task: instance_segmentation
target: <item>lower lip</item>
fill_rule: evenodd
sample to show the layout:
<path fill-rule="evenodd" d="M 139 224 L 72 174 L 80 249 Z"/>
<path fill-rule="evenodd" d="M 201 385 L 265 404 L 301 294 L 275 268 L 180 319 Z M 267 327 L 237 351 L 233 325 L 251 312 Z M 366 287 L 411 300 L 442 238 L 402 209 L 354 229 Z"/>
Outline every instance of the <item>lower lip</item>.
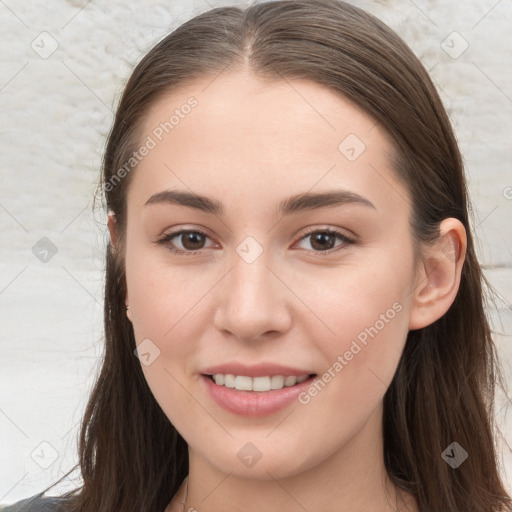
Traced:
<path fill-rule="evenodd" d="M 243 416 L 252 417 L 260 417 L 272 414 L 290 405 L 297 400 L 298 395 L 310 386 L 315 376 L 310 377 L 301 383 L 293 386 L 287 387 L 277 390 L 272 390 L 265 392 L 241 391 L 221 385 L 217 385 L 210 377 L 201 374 L 201 379 L 205 384 L 210 395 L 217 404 L 226 410 L 232 413 Z"/>

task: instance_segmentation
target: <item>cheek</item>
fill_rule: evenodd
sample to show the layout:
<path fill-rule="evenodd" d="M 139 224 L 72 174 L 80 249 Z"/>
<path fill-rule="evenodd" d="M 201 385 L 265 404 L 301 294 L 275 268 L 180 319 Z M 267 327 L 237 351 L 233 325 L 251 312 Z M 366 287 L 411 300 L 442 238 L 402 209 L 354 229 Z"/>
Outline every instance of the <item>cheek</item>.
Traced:
<path fill-rule="evenodd" d="M 338 316 L 337 330 L 334 341 L 324 335 L 322 350 L 326 362 L 309 388 L 299 396 L 297 407 L 306 420 L 302 425 L 305 430 L 305 435 L 312 435 L 321 430 L 327 443 L 345 442 L 352 436 L 361 431 L 373 412 L 379 407 L 396 371 L 407 335 L 406 308 L 396 301 L 388 308 L 382 308 L 377 304 L 368 304 L 368 311 L 362 312 L 357 308 L 351 316 L 349 307 Z M 383 317 L 370 314 L 370 310 L 381 313 Z"/>
<path fill-rule="evenodd" d="M 126 274 L 128 294 L 133 316 L 133 323 L 137 341 L 142 337 L 153 337 L 163 342 L 170 341 L 183 324 L 190 322 L 190 316 L 194 315 L 194 307 L 206 290 L 206 285 L 203 279 L 183 267 L 171 267 L 164 257 L 155 257 L 154 250 L 135 250 L 127 254 L 126 263 Z"/>
<path fill-rule="evenodd" d="M 394 262 L 390 259 L 372 270 L 367 265 L 363 273 L 357 271 L 342 273 L 338 279 L 324 284 L 324 294 L 317 292 L 313 295 L 315 302 L 315 311 L 322 312 L 322 318 L 330 329 L 322 329 L 323 334 L 317 345 L 324 355 L 325 364 L 315 382 L 299 400 L 304 405 L 311 408 L 311 416 L 325 414 L 325 407 L 329 406 L 329 414 L 335 426 L 348 421 L 354 425 L 361 424 L 372 410 L 378 405 L 392 380 L 401 356 L 408 332 L 410 302 L 411 298 L 409 286 L 412 275 L 405 260 Z"/>
<path fill-rule="evenodd" d="M 309 297 L 311 308 L 322 322 L 314 319 L 309 322 L 309 339 L 317 340 L 317 345 L 324 357 L 325 382 L 338 381 L 340 393 L 358 388 L 356 394 L 360 396 L 363 392 L 382 394 L 389 385 L 396 370 L 408 334 L 410 304 L 412 299 L 410 288 L 413 273 L 411 262 L 404 257 L 394 259 L 391 252 L 387 258 L 381 257 L 377 266 L 365 265 L 343 268 L 331 275 L 325 274 L 325 279 L 317 280 L 315 286 L 304 284 L 303 295 Z M 338 388 L 336 384 L 328 387 Z"/>
<path fill-rule="evenodd" d="M 386 266 L 386 270 L 364 266 L 333 270 L 320 279 L 308 279 L 299 292 L 307 301 L 311 309 L 324 324 L 323 337 L 330 352 L 349 348 L 350 341 L 357 339 L 363 344 L 369 339 L 378 335 L 380 339 L 394 340 L 397 332 L 403 332 L 404 323 L 408 325 L 406 312 L 407 306 L 411 298 L 410 291 L 411 276 L 406 263 L 394 267 L 381 262 L 380 267 Z"/>
<path fill-rule="evenodd" d="M 164 265 L 149 254 L 145 255 L 141 252 L 133 251 L 126 261 L 126 273 L 129 301 L 132 308 L 132 322 L 136 343 L 142 354 L 149 354 L 148 365 L 143 356 L 139 358 L 144 376 L 153 395 L 166 415 L 176 428 L 188 435 L 195 435 L 189 423 L 190 412 L 196 410 L 197 404 L 192 394 L 185 392 L 190 386 L 187 375 L 187 363 L 196 349 L 193 340 L 199 338 L 193 333 L 195 311 L 194 306 L 200 298 L 200 293 L 179 269 L 171 270 L 169 265 Z"/>

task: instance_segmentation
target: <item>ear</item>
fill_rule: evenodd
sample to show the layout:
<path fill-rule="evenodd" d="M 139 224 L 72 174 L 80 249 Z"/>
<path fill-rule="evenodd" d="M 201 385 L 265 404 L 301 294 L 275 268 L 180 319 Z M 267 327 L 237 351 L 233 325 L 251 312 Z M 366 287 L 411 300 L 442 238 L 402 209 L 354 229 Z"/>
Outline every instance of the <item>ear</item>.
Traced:
<path fill-rule="evenodd" d="M 114 249 L 115 249 L 117 245 L 117 227 L 115 215 L 113 211 L 109 211 L 108 216 L 108 221 L 107 223 L 110 235 L 111 242 L 113 250 Z"/>
<path fill-rule="evenodd" d="M 465 259 L 467 243 L 466 232 L 462 223 L 454 218 L 447 218 L 440 223 L 440 238 L 433 246 L 429 246 L 424 253 L 424 260 L 421 264 L 418 274 L 411 308 L 409 329 L 413 330 L 422 328 L 431 324 L 443 316 L 448 310 L 455 299 L 459 288 L 462 268 Z"/>
<path fill-rule="evenodd" d="M 108 219 L 107 223 L 110 235 L 112 251 L 116 252 L 118 239 L 117 234 L 117 227 L 116 218 L 114 212 L 110 211 L 108 214 Z M 132 321 L 131 310 L 127 308 L 126 313 L 129 320 Z M 125 301 L 127 305 L 129 304 L 128 295 L 127 293 L 126 296 Z"/>

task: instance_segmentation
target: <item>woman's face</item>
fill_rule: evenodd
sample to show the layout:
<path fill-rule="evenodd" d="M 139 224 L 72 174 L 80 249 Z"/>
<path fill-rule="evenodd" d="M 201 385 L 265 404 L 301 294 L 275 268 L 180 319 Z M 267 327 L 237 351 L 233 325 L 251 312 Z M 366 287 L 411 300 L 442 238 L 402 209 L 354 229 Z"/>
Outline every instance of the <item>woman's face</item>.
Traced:
<path fill-rule="evenodd" d="M 160 100 L 145 119 L 140 145 L 144 146 L 128 192 L 126 251 L 127 302 L 144 375 L 159 405 L 190 446 L 191 460 L 200 460 L 215 470 L 258 479 L 289 476 L 310 469 L 337 454 L 361 458 L 379 445 L 383 397 L 395 373 L 408 332 L 416 273 L 409 222 L 410 200 L 405 188 L 397 181 L 389 161 L 391 143 L 382 129 L 360 109 L 316 83 L 304 80 L 263 83 L 251 75 L 242 73 L 201 79 Z M 284 377 L 317 375 L 285 390 L 258 391 L 238 390 L 213 382 L 206 373 L 260 377 L 235 379 L 236 388 L 282 386 Z M 225 384 L 233 385 L 232 377 L 224 377 Z"/>

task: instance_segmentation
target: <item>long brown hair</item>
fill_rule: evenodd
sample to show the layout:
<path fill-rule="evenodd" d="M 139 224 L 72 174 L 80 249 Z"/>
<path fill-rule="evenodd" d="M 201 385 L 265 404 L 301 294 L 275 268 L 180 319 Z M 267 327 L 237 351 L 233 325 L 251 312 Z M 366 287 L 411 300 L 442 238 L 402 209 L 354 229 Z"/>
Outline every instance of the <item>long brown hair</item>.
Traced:
<path fill-rule="evenodd" d="M 165 509 L 189 471 L 187 445 L 161 409 L 150 391 L 134 351 L 136 345 L 132 327 L 125 314 L 125 276 L 123 243 L 126 226 L 127 192 L 135 167 L 119 180 L 119 172 L 141 144 L 141 126 L 148 109 L 164 94 L 198 77 L 248 69 L 263 80 L 309 79 L 354 102 L 376 120 L 391 136 L 396 150 L 395 171 L 409 192 L 412 206 L 411 230 L 415 244 L 435 242 L 441 220 L 451 216 L 461 221 L 467 231 L 467 251 L 457 298 L 443 317 L 427 327 L 409 332 L 402 358 L 384 400 L 384 454 L 386 470 L 396 485 L 414 495 L 422 512 L 496 512 L 512 502 L 500 479 L 495 444 L 498 432 L 494 423 L 494 390 L 496 381 L 503 385 L 485 308 L 484 286 L 491 290 L 477 261 L 468 217 L 469 205 L 461 156 L 445 109 L 427 72 L 406 44 L 382 22 L 358 8 L 337 0 L 284 0 L 239 7 L 216 8 L 190 19 L 158 43 L 137 65 L 124 90 L 106 146 L 100 187 L 108 210 L 116 214 L 119 242 L 116 252 L 110 243 L 107 250 L 104 311 L 105 353 L 101 370 L 85 411 L 79 437 L 79 464 L 84 484 L 70 493 L 66 509 L 78 512 L 153 512 Z M 470 456 L 455 470 L 440 455 L 455 440 Z"/>

